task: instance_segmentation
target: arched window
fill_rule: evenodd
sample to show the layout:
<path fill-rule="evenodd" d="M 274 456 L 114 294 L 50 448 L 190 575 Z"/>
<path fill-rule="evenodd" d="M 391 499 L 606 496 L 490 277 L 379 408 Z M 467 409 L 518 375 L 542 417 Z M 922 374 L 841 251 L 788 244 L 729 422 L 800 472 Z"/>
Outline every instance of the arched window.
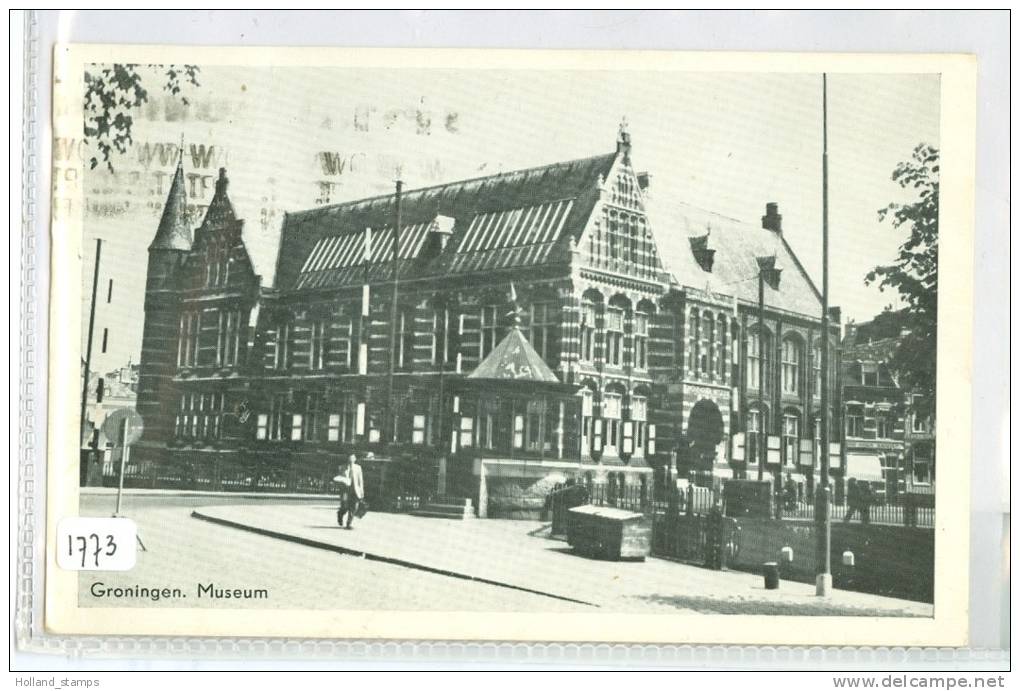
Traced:
<path fill-rule="evenodd" d="M 644 456 L 647 438 L 647 398 L 644 391 L 632 395 L 630 401 L 630 420 L 633 426 L 633 450 L 632 452 L 635 457 L 640 457 Z"/>
<path fill-rule="evenodd" d="M 768 427 L 768 410 L 756 405 L 748 408 L 745 432 L 745 439 L 747 452 L 746 457 L 747 463 L 757 465 L 761 459 L 762 447 L 759 437 L 762 431 L 767 435 Z"/>
<path fill-rule="evenodd" d="M 636 369 L 645 370 L 648 366 L 648 340 L 650 316 L 655 307 L 645 300 L 638 304 L 633 323 L 633 364 Z"/>
<path fill-rule="evenodd" d="M 594 438 L 594 416 L 593 411 L 594 393 L 591 387 L 587 385 L 582 387 L 579 393 L 581 400 L 581 449 L 582 455 L 589 456 L 593 448 Z"/>
<path fill-rule="evenodd" d="M 797 461 L 799 438 L 799 415 L 796 410 L 788 410 L 784 412 L 783 419 L 782 438 L 783 460 L 784 464 L 789 465 L 795 465 Z"/>
<path fill-rule="evenodd" d="M 618 456 L 621 446 L 622 394 L 617 390 L 604 392 L 602 400 L 602 416 L 604 424 L 604 443 L 603 450 L 606 455 Z"/>
<path fill-rule="evenodd" d="M 627 314 L 630 309 L 630 302 L 625 298 L 618 296 L 611 300 L 606 313 L 605 331 L 606 347 L 606 352 L 605 363 L 612 366 L 620 366 L 624 365 L 623 356 L 625 324 Z"/>
<path fill-rule="evenodd" d="M 799 375 L 801 363 L 801 346 L 799 341 L 793 338 L 787 337 L 782 342 L 782 393 L 796 396 L 799 390 Z"/>

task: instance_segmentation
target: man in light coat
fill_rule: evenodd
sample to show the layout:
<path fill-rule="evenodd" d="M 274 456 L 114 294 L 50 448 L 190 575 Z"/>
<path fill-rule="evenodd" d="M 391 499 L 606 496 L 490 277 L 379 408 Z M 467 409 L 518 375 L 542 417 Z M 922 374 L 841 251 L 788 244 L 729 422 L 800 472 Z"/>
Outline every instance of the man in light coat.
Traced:
<path fill-rule="evenodd" d="M 341 509 L 341 518 L 346 518 L 345 529 L 352 529 L 352 525 L 356 512 L 364 497 L 364 482 L 362 468 L 358 465 L 356 456 L 352 453 L 348 458 L 346 466 L 341 467 L 337 480 L 342 484 L 341 494 L 343 502 Z"/>

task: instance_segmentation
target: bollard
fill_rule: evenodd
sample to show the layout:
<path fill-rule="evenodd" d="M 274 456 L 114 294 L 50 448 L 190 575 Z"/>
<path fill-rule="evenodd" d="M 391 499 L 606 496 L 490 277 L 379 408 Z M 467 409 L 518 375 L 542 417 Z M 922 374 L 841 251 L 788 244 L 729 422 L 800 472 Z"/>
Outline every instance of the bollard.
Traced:
<path fill-rule="evenodd" d="M 844 566 L 851 567 L 855 567 L 855 557 L 852 551 L 847 550 L 843 552 L 842 557 L 842 562 Z"/>
<path fill-rule="evenodd" d="M 792 548 L 788 546 L 784 546 L 781 550 L 781 557 L 782 561 L 788 564 L 793 562 L 793 552 Z"/>
<path fill-rule="evenodd" d="M 764 587 L 768 590 L 778 589 L 780 580 L 779 575 L 779 570 L 777 562 L 767 562 L 763 564 Z"/>

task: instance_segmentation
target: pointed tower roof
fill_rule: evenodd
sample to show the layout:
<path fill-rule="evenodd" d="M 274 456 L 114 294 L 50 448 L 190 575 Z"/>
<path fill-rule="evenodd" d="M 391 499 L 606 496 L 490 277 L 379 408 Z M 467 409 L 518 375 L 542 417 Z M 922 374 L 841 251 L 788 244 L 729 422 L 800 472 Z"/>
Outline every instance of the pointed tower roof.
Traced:
<path fill-rule="evenodd" d="M 189 251 L 192 246 L 192 236 L 187 217 L 187 203 L 184 180 L 183 167 L 183 148 L 172 180 L 168 196 L 156 234 L 148 249 L 173 250 Z"/>
<path fill-rule="evenodd" d="M 466 379 L 471 380 L 507 380 L 523 382 L 537 382 L 551 384 L 560 384 L 559 380 L 542 358 L 534 349 L 522 333 L 519 327 L 514 325 L 503 339 Z"/>
<path fill-rule="evenodd" d="M 204 219 L 201 225 L 201 230 L 211 226 L 222 227 L 238 221 L 235 212 L 227 194 L 228 180 L 225 168 L 220 168 L 218 178 L 216 182 L 214 195 L 211 201 Z"/>

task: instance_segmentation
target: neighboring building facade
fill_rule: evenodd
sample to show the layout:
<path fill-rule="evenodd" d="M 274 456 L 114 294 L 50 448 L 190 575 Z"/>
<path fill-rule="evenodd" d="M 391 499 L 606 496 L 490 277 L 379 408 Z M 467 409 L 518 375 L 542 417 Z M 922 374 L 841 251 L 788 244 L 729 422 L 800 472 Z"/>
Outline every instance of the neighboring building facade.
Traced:
<path fill-rule="evenodd" d="M 614 153 L 401 193 L 365 199 L 285 215 L 272 287 L 263 285 L 247 253 L 222 170 L 208 212 L 193 236 L 185 216 L 183 173 L 179 167 L 150 255 L 139 401 L 146 432 L 138 448 L 148 462 L 197 470 L 215 465 L 214 485 L 257 482 L 298 491 L 320 489 L 347 453 L 374 454 L 365 462 L 368 485 L 395 487 L 416 470 L 430 470 L 438 492 L 475 498 L 481 515 L 527 516 L 557 482 L 589 473 L 595 481 L 647 487 L 666 467 L 708 479 L 757 472 L 751 431 L 764 424 L 769 434 L 769 475 L 789 471 L 812 483 L 818 458 L 812 442 L 819 415 L 820 298 L 783 236 L 778 208 L 770 204 L 760 229 L 677 205 L 654 216 L 649 206 L 648 176 L 632 168 L 630 137 L 622 130 Z M 759 347 L 756 279 L 762 263 L 769 265 L 764 336 Z M 838 313 L 829 338 L 833 348 L 830 382 L 838 371 Z M 757 393 L 757 367 L 767 370 L 765 397 Z M 393 227 L 400 226 L 395 254 Z"/>
<path fill-rule="evenodd" d="M 906 491 L 923 491 L 932 487 L 934 468 L 934 422 L 913 414 L 911 403 L 916 394 L 901 386 L 896 371 L 890 364 L 900 341 L 900 321 L 896 312 L 887 311 L 865 323 L 847 325 L 843 345 L 844 362 L 843 377 L 845 434 L 848 458 L 847 469 L 848 476 L 861 475 L 859 479 L 882 480 L 887 496 Z"/>

